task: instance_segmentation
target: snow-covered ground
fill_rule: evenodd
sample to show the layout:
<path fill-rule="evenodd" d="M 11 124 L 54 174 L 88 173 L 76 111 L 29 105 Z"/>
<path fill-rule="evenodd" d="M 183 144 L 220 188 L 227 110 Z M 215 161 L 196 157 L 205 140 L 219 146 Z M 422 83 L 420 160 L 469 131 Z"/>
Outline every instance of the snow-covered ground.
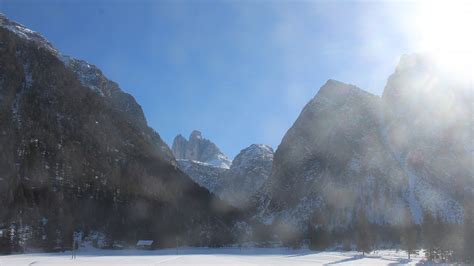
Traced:
<path fill-rule="evenodd" d="M 60 253 L 43 253 L 0 256 L 0 265 L 14 266 L 19 265 L 112 265 L 116 266 L 121 265 L 201 265 L 333 265 L 414 265 L 422 260 L 422 256 L 415 256 L 408 262 L 405 252 L 398 252 L 391 250 L 378 251 L 366 256 L 362 256 L 357 252 L 340 252 L 332 251 L 316 252 L 303 249 L 297 250 L 274 248 L 245 248 L 241 250 L 237 248 L 222 248 L 218 249 L 196 248 L 172 249 L 150 251 L 134 250 L 98 250 L 78 251 L 76 260 L 72 260 L 70 252 Z"/>

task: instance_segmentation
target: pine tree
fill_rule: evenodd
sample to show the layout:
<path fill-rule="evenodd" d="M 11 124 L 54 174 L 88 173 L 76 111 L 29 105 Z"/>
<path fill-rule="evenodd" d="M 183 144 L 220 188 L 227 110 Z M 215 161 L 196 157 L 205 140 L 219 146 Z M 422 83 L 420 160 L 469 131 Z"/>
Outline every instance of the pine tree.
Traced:
<path fill-rule="evenodd" d="M 329 230 L 325 228 L 326 221 L 324 213 L 319 212 L 314 214 L 308 224 L 309 244 L 309 248 L 315 250 L 321 250 L 326 248 L 330 246 L 331 239 Z"/>
<path fill-rule="evenodd" d="M 409 225 L 405 225 L 402 227 L 401 238 L 401 248 L 407 252 L 409 261 L 411 258 L 411 254 L 418 254 L 417 243 L 417 231 L 415 225 L 411 224 L 407 224 Z"/>
<path fill-rule="evenodd" d="M 432 215 L 428 212 L 425 212 L 422 227 L 422 234 L 423 244 L 425 251 L 425 255 L 428 260 L 432 261 L 436 259 L 436 250 L 438 238 L 437 240 L 437 234 L 435 226 L 435 221 Z"/>
<path fill-rule="evenodd" d="M 321 250 L 327 248 L 329 245 L 330 239 L 330 235 L 328 231 L 320 225 L 317 227 L 310 225 L 309 232 L 309 239 L 310 243 L 309 244 L 309 248 L 313 250 Z"/>
<path fill-rule="evenodd" d="M 372 237 L 367 219 L 365 209 L 360 209 L 358 215 L 358 221 L 356 230 L 357 236 L 356 242 L 357 248 L 357 250 L 361 252 L 365 255 L 365 253 L 370 253 L 372 250 Z"/>
<path fill-rule="evenodd" d="M 411 254 L 417 254 L 417 229 L 415 224 L 413 224 L 412 217 L 410 211 L 406 210 L 404 216 L 403 216 L 401 229 L 400 236 L 401 248 L 407 252 L 409 261 L 411 258 Z"/>
<path fill-rule="evenodd" d="M 436 231 L 435 240 L 435 246 L 436 244 L 435 254 L 436 258 L 442 262 L 447 262 L 451 261 L 453 251 L 452 250 L 452 241 L 450 241 L 451 236 L 452 233 L 448 225 L 444 222 L 440 216 L 437 216 L 435 220 L 435 233 Z"/>
<path fill-rule="evenodd" d="M 10 243 L 10 251 L 13 252 L 18 252 L 19 250 L 19 240 L 17 226 L 15 223 L 11 224 L 9 230 L 8 235 Z"/>
<path fill-rule="evenodd" d="M 474 203 L 470 203 L 465 206 L 464 229 L 463 258 L 465 262 L 474 264 Z"/>
<path fill-rule="evenodd" d="M 444 222 L 440 216 L 433 217 L 430 213 L 426 213 L 424 217 L 424 222 L 422 226 L 423 245 L 425 249 L 425 253 L 428 260 L 433 261 L 449 262 L 453 260 L 456 247 L 456 234 L 455 230 Z"/>
<path fill-rule="evenodd" d="M 9 234 L 8 229 L 4 228 L 2 229 L 0 229 L 0 254 L 7 254 L 11 253 L 10 245 Z"/>

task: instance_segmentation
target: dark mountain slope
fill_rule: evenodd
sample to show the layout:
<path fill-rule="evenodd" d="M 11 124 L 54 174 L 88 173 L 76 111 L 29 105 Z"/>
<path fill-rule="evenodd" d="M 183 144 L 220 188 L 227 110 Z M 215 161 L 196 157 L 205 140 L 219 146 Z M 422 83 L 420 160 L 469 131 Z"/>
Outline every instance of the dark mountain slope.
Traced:
<path fill-rule="evenodd" d="M 109 82 L 95 67 L 96 80 L 84 80 L 83 68 L 85 62 L 62 57 L 42 36 L 0 16 L 0 201 L 3 205 L 0 209 L 1 250 L 8 251 L 31 246 L 47 248 L 69 248 L 73 231 L 79 231 L 87 235 L 101 236 L 107 245 L 119 240 L 131 243 L 140 238 L 155 239 L 158 246 L 175 245 L 177 237 L 182 244 L 197 245 L 212 245 L 230 241 L 233 214 L 233 210 L 193 182 L 176 167 L 171 153 L 158 135 L 148 127 L 140 107 L 131 96 L 122 92 L 115 83 Z"/>

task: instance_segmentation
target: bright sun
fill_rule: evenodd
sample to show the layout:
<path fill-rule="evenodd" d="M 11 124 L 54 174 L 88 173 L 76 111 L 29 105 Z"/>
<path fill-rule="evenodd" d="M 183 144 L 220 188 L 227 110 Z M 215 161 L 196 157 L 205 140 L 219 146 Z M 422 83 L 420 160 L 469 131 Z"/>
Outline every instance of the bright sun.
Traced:
<path fill-rule="evenodd" d="M 468 76 L 472 79 L 474 76 L 474 69 L 473 65 L 474 59 L 474 1 L 422 1 L 414 14 L 413 22 L 415 21 L 414 25 L 409 25 L 418 50 L 430 53 L 435 54 L 442 63 L 446 71 L 457 75 Z"/>

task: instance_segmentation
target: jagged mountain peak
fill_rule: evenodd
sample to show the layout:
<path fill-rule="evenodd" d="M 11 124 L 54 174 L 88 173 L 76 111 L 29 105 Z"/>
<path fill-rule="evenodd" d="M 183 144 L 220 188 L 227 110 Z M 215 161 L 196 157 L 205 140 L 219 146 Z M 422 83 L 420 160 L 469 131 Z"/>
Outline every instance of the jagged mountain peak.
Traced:
<path fill-rule="evenodd" d="M 188 140 L 180 134 L 176 136 L 173 142 L 172 147 L 172 151 L 174 155 L 177 159 L 184 160 L 190 160 L 205 163 L 214 166 L 228 169 L 232 163 L 223 152 L 211 141 L 202 137 L 202 133 L 197 130 L 193 130 L 190 135 Z"/>

